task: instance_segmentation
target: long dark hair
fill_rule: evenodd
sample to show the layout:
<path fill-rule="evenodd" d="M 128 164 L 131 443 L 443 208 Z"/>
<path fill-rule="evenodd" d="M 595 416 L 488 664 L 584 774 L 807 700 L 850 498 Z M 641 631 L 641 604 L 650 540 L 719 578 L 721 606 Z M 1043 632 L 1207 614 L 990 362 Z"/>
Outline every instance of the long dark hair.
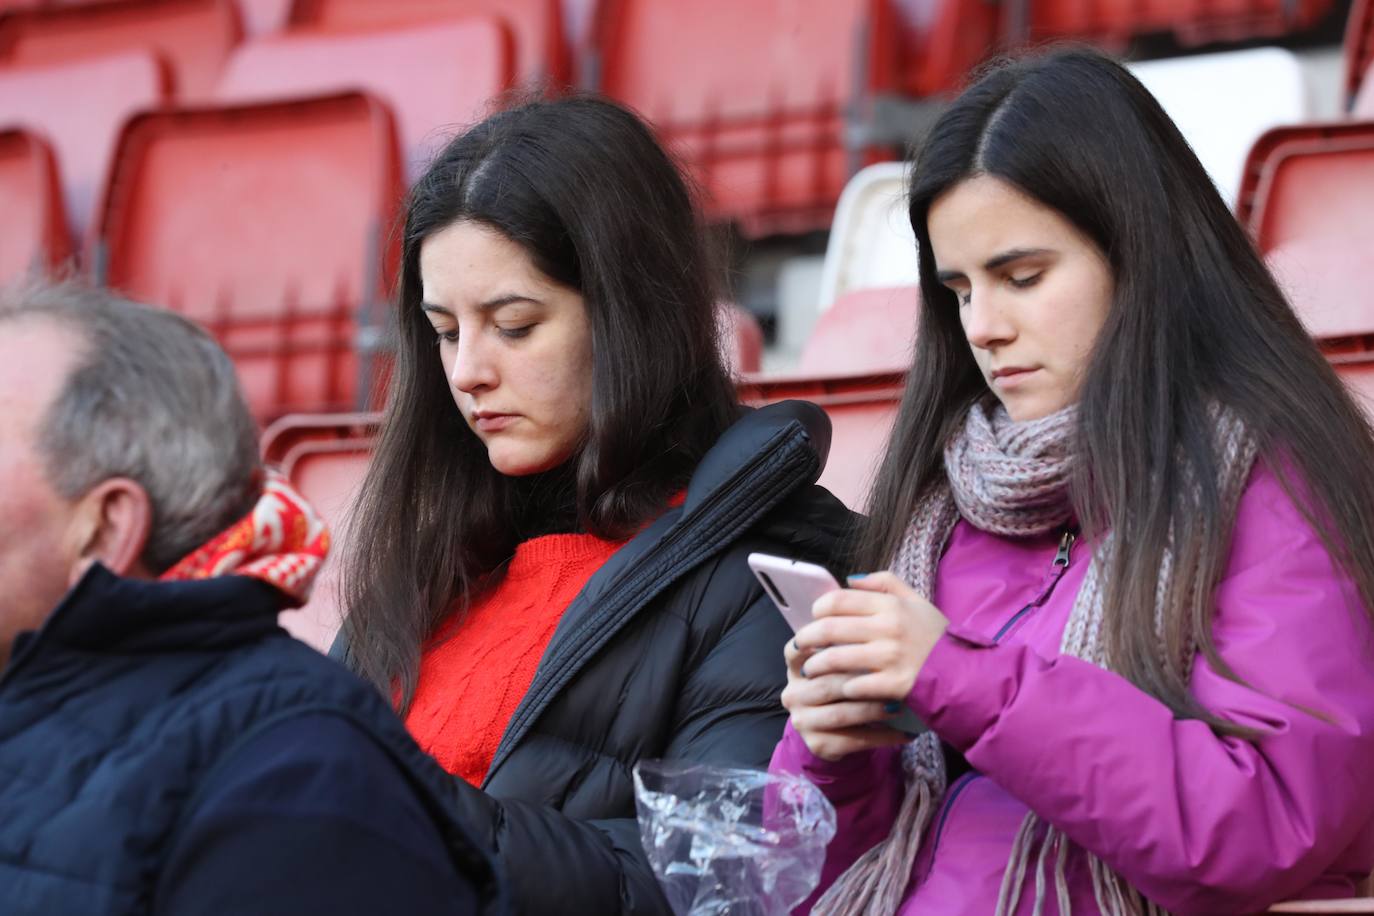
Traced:
<path fill-rule="evenodd" d="M 417 681 L 422 644 L 451 613 L 460 613 L 495 581 L 521 539 L 552 530 L 582 530 L 609 538 L 626 537 L 659 513 L 738 412 L 734 387 L 718 350 L 714 274 L 689 189 L 675 165 L 635 114 L 601 98 L 574 96 L 525 103 L 493 115 L 449 142 L 409 193 L 403 238 L 395 362 L 379 441 L 355 507 L 343 573 L 344 628 L 354 669 L 408 709 Z M 594 339 L 590 425 L 576 455 L 562 468 L 531 478 L 506 478 L 491 467 L 484 447 L 460 416 L 440 363 L 432 327 L 421 311 L 420 247 L 432 234 L 464 219 L 481 223 L 521 245 L 544 275 L 584 296 Z"/>
<path fill-rule="evenodd" d="M 909 196 L 911 221 L 918 243 L 921 309 L 913 366 L 893 435 L 870 498 L 871 521 L 859 550 L 870 569 L 890 564 L 921 493 L 944 477 L 942 450 L 973 403 L 988 393 L 960 325 L 956 296 L 938 282 L 927 226 L 933 200 L 968 177 L 994 175 L 1063 215 L 1096 243 L 1108 260 L 1115 280 L 1114 300 L 1082 381 L 1077 426 L 1077 464 L 1070 495 L 1087 534 L 1111 531 L 1121 545 L 1106 572 L 1105 646 L 1116 670 L 1181 715 L 1204 719 L 1220 730 L 1238 732 L 1200 709 L 1187 688 L 1187 659 L 1161 656 L 1154 618 L 1155 592 L 1169 532 L 1174 531 L 1174 586 L 1166 600 L 1166 644 L 1174 657 L 1190 632 L 1212 667 L 1233 678 L 1210 638 L 1215 586 L 1225 568 L 1233 519 L 1224 517 L 1216 484 L 1220 457 L 1212 445 L 1209 401 L 1228 407 L 1246 424 L 1268 462 L 1345 572 L 1357 583 L 1367 608 L 1374 608 L 1374 537 L 1368 515 L 1374 507 L 1374 441 L 1365 418 L 1306 332 L 1181 134 L 1151 95 L 1122 66 L 1092 51 L 1065 49 L 996 65 L 963 93 L 929 133 L 913 169 Z"/>

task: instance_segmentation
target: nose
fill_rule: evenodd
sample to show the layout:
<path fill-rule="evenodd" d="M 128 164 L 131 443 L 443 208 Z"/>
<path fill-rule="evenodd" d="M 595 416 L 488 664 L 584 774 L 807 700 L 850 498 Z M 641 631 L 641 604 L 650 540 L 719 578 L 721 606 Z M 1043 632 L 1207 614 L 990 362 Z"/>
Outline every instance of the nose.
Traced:
<path fill-rule="evenodd" d="M 448 377 L 452 388 L 470 394 L 495 387 L 499 377 L 492 356 L 480 330 L 469 333 L 460 332 L 458 341 L 452 351 L 451 362 L 448 367 Z"/>
<path fill-rule="evenodd" d="M 969 302 L 961 308 L 961 318 L 966 338 L 972 346 L 984 350 L 993 349 L 1011 342 L 1015 337 L 1015 328 L 994 292 L 973 290 Z"/>

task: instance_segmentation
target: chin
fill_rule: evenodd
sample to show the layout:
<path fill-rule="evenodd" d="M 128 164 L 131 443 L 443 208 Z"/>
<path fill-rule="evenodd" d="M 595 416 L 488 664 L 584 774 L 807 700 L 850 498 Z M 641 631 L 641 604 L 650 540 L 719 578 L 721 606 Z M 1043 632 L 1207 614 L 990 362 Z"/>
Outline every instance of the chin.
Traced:
<path fill-rule="evenodd" d="M 494 450 L 489 450 L 489 459 L 493 468 L 503 476 L 516 477 L 528 476 L 550 470 L 562 463 L 563 457 L 550 454 L 517 454 Z"/>

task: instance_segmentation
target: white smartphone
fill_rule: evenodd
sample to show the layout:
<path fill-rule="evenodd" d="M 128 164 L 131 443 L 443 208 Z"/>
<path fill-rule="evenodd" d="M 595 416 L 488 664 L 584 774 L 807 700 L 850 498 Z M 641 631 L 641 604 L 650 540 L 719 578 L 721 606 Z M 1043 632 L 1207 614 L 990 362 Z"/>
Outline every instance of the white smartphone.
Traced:
<path fill-rule="evenodd" d="M 794 632 L 800 629 L 812 620 L 812 606 L 822 595 L 842 588 L 829 571 L 819 565 L 753 552 L 746 558 L 750 568 Z"/>
<path fill-rule="evenodd" d="M 812 621 L 812 606 L 819 597 L 841 587 L 829 571 L 819 565 L 753 552 L 747 558 L 747 564 L 794 632 Z M 913 736 L 926 732 L 928 728 L 910 708 L 902 704 L 900 712 L 881 723 Z"/>

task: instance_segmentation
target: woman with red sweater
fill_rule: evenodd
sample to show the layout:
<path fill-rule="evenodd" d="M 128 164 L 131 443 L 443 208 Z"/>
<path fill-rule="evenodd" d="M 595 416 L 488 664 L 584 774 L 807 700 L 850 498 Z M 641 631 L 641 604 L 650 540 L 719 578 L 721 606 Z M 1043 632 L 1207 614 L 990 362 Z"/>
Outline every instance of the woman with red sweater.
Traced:
<path fill-rule="evenodd" d="M 636 116 L 604 100 L 534 101 L 493 116 L 451 141 L 411 191 L 403 242 L 396 361 L 381 440 L 361 493 L 345 570 L 346 618 L 338 650 L 352 668 L 393 699 L 419 743 L 460 780 L 461 813 L 505 866 L 519 913 L 670 913 L 638 841 L 631 770 L 644 757 L 764 768 L 786 720 L 778 699 L 787 675 L 775 646 L 791 632 L 749 574 L 744 557 L 753 550 L 832 562 L 852 516 L 815 483 L 829 447 L 829 425 L 819 407 L 793 401 L 750 412 L 740 408 L 718 347 L 713 284 L 690 194 L 671 161 Z"/>

